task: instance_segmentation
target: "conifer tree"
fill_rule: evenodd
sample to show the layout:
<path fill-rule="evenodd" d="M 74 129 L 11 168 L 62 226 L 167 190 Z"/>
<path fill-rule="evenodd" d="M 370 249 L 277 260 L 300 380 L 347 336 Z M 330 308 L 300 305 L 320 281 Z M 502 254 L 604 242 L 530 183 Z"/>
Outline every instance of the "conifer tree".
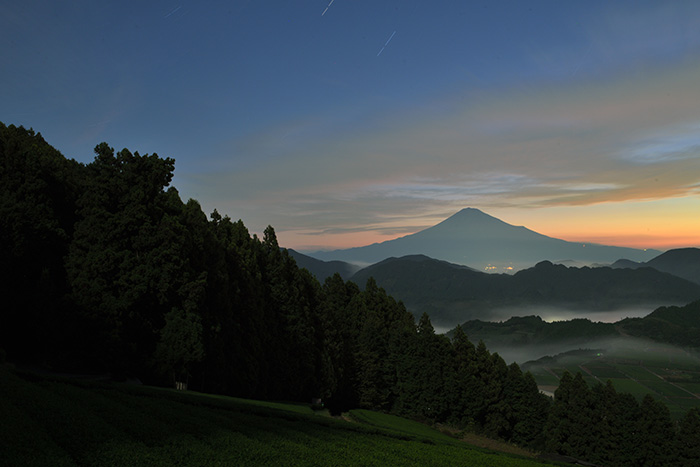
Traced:
<path fill-rule="evenodd" d="M 673 450 L 675 443 L 675 435 L 673 426 L 667 406 L 656 400 L 650 395 L 646 393 L 640 406 L 640 416 L 635 427 L 637 435 L 637 448 L 633 460 L 635 465 L 662 466 L 673 465 L 675 454 Z"/>
<path fill-rule="evenodd" d="M 679 428 L 679 432 L 677 440 L 676 451 L 678 455 L 677 463 L 681 466 L 693 466 L 700 465 L 700 409 L 696 407 L 688 411 L 681 421 Z"/>

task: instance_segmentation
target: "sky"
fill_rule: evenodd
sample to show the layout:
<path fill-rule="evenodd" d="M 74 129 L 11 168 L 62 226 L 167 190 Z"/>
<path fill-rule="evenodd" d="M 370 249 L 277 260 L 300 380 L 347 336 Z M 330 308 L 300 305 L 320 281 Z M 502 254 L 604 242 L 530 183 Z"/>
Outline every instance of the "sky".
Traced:
<path fill-rule="evenodd" d="M 700 246 L 700 4 L 694 1 L 417 1 L 413 0 L 179 1 L 44 1 L 0 2 L 0 122 L 31 127 L 67 157 L 89 164 L 98 143 L 176 159 L 174 183 L 184 201 L 194 197 L 208 214 L 215 209 L 260 234 L 268 224 L 274 227 L 281 245 L 304 251 L 366 245 L 422 230 L 469 206 L 508 222 L 565 240 L 659 249 Z"/>

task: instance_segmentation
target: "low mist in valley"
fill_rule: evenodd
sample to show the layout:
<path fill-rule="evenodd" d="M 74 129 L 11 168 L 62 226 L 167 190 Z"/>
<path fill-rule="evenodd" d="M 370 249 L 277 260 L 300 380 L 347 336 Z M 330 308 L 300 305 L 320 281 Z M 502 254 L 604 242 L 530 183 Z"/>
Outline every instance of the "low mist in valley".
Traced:
<path fill-rule="evenodd" d="M 489 310 L 481 310 L 477 313 L 465 313 L 467 320 L 459 318 L 460 314 L 456 312 L 445 316 L 448 319 L 435 318 L 429 313 L 436 333 L 447 334 L 457 325 L 469 320 L 476 320 L 492 322 L 503 322 L 514 317 L 537 316 L 546 322 L 566 321 L 574 319 L 587 319 L 593 322 L 612 323 L 628 318 L 640 318 L 647 315 L 659 307 L 669 305 L 658 303 L 640 305 L 610 310 L 597 310 L 550 306 L 514 307 L 501 307 Z"/>
<path fill-rule="evenodd" d="M 626 318 L 631 318 L 644 317 L 659 307 L 668 304 L 648 304 L 610 310 L 595 310 L 545 306 L 541 307 L 534 307 L 523 309 L 522 307 L 512 308 L 498 308 L 489 312 L 487 317 L 481 319 L 487 321 L 506 321 L 512 317 L 521 316 L 538 316 L 547 322 L 565 321 L 575 319 L 588 319 L 594 322 L 613 323 Z"/>
<path fill-rule="evenodd" d="M 499 354 L 508 363 L 516 362 L 520 364 L 547 356 L 552 356 L 579 349 L 598 349 L 617 352 L 624 349 L 642 352 L 652 352 L 662 347 L 667 354 L 670 346 L 644 338 L 626 336 L 624 331 L 619 332 L 615 324 L 628 318 L 644 318 L 662 305 L 655 303 L 603 311 L 560 307 L 510 307 L 498 308 L 483 312 L 480 318 L 461 323 L 439 323 L 435 326 L 436 332 L 444 333 L 449 336 L 456 325 L 460 324 L 472 342 L 483 340 L 490 350 Z M 511 324 L 508 328 L 494 329 L 493 323 L 504 324 Z M 542 331 L 538 328 L 545 324 L 549 324 L 549 331 Z M 577 325 L 571 322 L 576 319 Z M 684 352 L 680 347 L 678 352 Z"/>
<path fill-rule="evenodd" d="M 645 353 L 654 352 L 662 347 L 671 348 L 667 345 L 656 343 L 650 340 L 630 337 L 618 337 L 606 339 L 595 339 L 585 342 L 578 341 L 569 343 L 561 342 L 550 344 L 538 344 L 518 346 L 511 346 L 486 343 L 490 350 L 497 353 L 509 364 L 515 362 L 521 365 L 527 362 L 533 362 L 543 357 L 553 357 L 564 353 L 581 349 L 597 350 L 602 354 L 617 354 L 622 353 L 629 354 L 641 352 Z M 678 352 L 684 352 L 681 348 L 676 348 Z"/>

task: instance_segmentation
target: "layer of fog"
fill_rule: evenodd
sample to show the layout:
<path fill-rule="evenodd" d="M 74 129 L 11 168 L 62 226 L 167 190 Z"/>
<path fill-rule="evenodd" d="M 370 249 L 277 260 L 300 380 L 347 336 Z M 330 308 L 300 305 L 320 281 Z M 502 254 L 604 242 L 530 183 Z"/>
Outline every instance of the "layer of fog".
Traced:
<path fill-rule="evenodd" d="M 509 364 L 515 362 L 521 364 L 534 361 L 546 356 L 553 357 L 566 352 L 577 350 L 597 350 L 603 355 L 609 354 L 618 355 L 630 355 L 634 353 L 654 354 L 656 356 L 663 354 L 668 357 L 669 368 L 673 366 L 675 357 L 686 356 L 690 355 L 689 350 L 669 344 L 657 342 L 649 339 L 625 336 L 598 339 L 593 339 L 589 341 L 572 343 L 560 342 L 555 344 L 541 345 L 506 346 L 495 343 L 491 346 L 487 345 L 492 353 L 497 353 Z M 618 358 L 632 361 L 636 360 L 631 356 L 617 357 Z"/>
<path fill-rule="evenodd" d="M 569 351 L 581 349 L 602 349 L 606 350 L 630 347 L 644 351 L 659 345 L 663 345 L 648 340 L 625 337 L 606 339 L 595 339 L 588 340 L 584 338 L 569 342 L 558 342 L 550 344 L 530 344 L 519 346 L 509 346 L 496 342 L 485 341 L 490 352 L 497 353 L 509 364 L 513 362 L 520 364 L 547 356 L 552 356 Z M 651 313 L 663 304 L 649 304 L 604 311 L 555 307 L 509 308 L 501 308 L 490 310 L 477 319 L 484 321 L 503 322 L 515 316 L 538 316 L 547 322 L 564 321 L 575 319 L 587 319 L 593 322 L 613 323 L 628 318 L 641 318 Z M 434 324 L 435 333 L 445 334 L 454 329 L 456 325 L 461 323 L 442 323 Z"/>
<path fill-rule="evenodd" d="M 538 316 L 547 322 L 564 321 L 575 319 L 588 319 L 593 322 L 613 323 L 628 318 L 642 318 L 661 306 L 669 306 L 665 304 L 647 304 L 602 311 L 598 310 L 582 309 L 547 306 L 543 307 L 519 307 L 497 308 L 476 313 L 469 313 L 460 319 L 453 315 L 447 320 L 432 320 L 436 333 L 445 334 L 454 329 L 457 325 L 475 319 L 492 322 L 503 322 L 513 317 Z"/>
<path fill-rule="evenodd" d="M 602 340 L 598 339 L 584 342 L 578 341 L 574 343 L 559 342 L 554 344 L 534 344 L 519 346 L 508 346 L 496 343 L 492 343 L 486 342 L 490 352 L 497 353 L 504 359 L 507 364 L 516 363 L 520 365 L 526 362 L 534 361 L 546 356 L 554 356 L 574 350 L 587 349 L 597 349 L 607 351 L 614 348 L 618 348 L 623 343 L 616 338 Z M 627 338 L 619 338 L 623 340 Z"/>

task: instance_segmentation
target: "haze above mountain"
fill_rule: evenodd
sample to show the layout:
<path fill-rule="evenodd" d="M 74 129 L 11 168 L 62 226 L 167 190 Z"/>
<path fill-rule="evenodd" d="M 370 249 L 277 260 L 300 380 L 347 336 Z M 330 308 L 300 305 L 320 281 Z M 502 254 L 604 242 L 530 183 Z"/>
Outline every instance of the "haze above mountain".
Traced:
<path fill-rule="evenodd" d="M 499 272 L 527 268 L 543 260 L 558 261 L 573 261 L 586 264 L 601 263 L 611 263 L 622 258 L 638 262 L 647 261 L 658 255 L 660 251 L 590 244 L 575 243 L 546 236 L 523 227 L 511 225 L 474 208 L 466 208 L 434 226 L 413 234 L 383 242 L 361 247 L 323 252 L 314 252 L 305 254 L 324 261 L 337 260 L 364 265 L 374 264 L 387 258 L 419 254 L 461 265 L 465 265 L 481 270 L 488 269 Z"/>

